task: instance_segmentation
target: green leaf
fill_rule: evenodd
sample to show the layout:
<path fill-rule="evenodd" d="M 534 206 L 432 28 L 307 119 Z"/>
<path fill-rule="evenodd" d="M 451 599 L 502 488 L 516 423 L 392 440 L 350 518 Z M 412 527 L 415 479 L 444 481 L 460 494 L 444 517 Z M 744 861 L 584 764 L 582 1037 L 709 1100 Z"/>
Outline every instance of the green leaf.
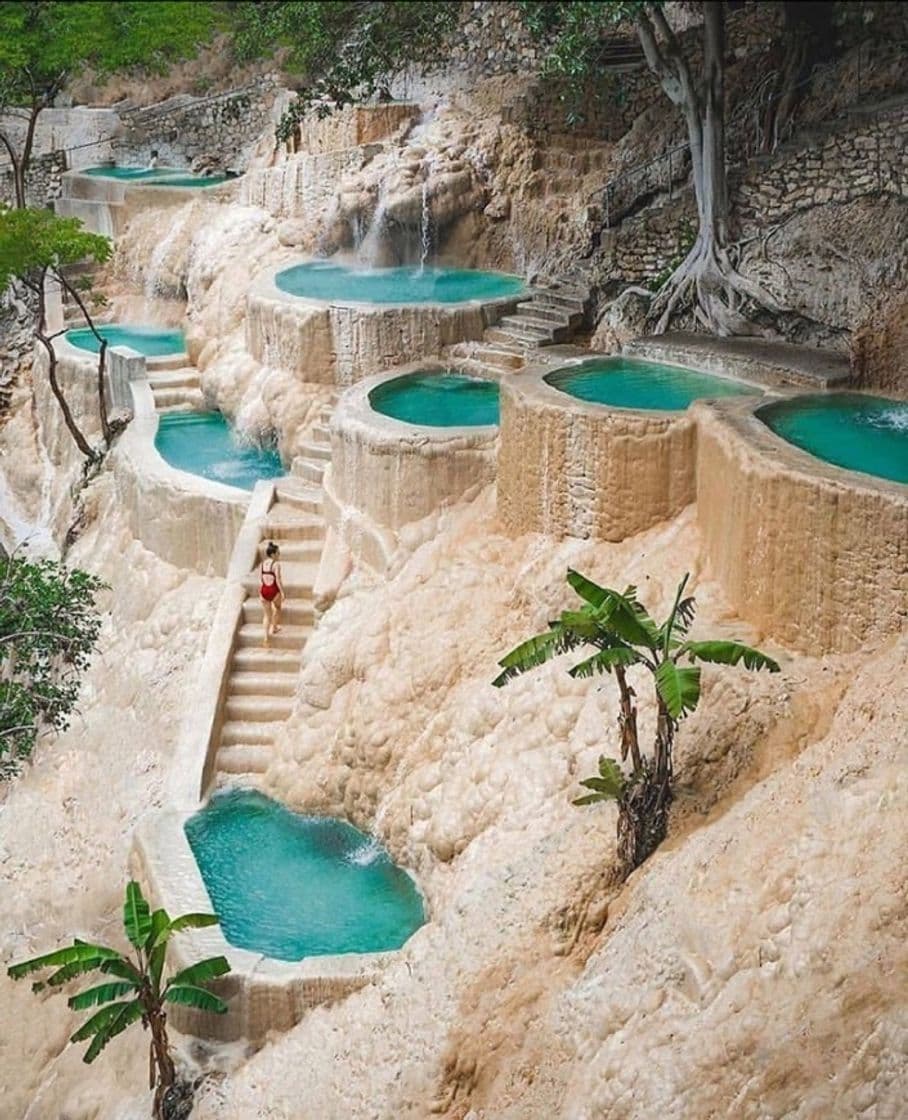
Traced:
<path fill-rule="evenodd" d="M 221 956 L 206 959 L 189 966 L 172 976 L 168 983 L 168 987 L 183 985 L 199 985 L 224 975 L 230 972 L 230 965 L 226 958 Z"/>
<path fill-rule="evenodd" d="M 119 954 L 118 956 L 104 961 L 100 967 L 102 973 L 113 975 L 140 985 L 144 977 L 133 964 Z"/>
<path fill-rule="evenodd" d="M 707 641 L 687 641 L 679 649 L 678 656 L 686 654 L 693 660 L 722 664 L 733 665 L 743 662 L 745 668 L 751 670 L 766 669 L 771 672 L 780 672 L 780 667 L 777 662 L 757 649 L 735 641 L 717 640 Z"/>
<path fill-rule="evenodd" d="M 69 1040 L 74 1043 L 84 1040 L 107 1028 L 122 1012 L 123 1008 L 133 1001 L 117 1003 L 104 1007 L 93 1015 L 74 1032 Z"/>
<path fill-rule="evenodd" d="M 540 665 L 566 651 L 583 643 L 567 632 L 556 623 L 553 629 L 530 638 L 512 650 L 497 663 L 504 671 L 491 683 L 496 687 L 501 687 L 514 677 Z"/>
<path fill-rule="evenodd" d="M 151 916 L 151 925 L 148 938 L 145 947 L 147 952 L 151 952 L 157 945 L 167 941 L 170 931 L 170 917 L 165 909 L 156 909 Z"/>
<path fill-rule="evenodd" d="M 144 1012 L 138 999 L 124 1004 L 110 1005 L 121 1008 L 120 1013 L 103 1029 L 97 1032 L 91 1044 L 83 1057 L 84 1063 L 91 1064 L 112 1039 L 141 1017 Z"/>
<path fill-rule="evenodd" d="M 76 940 L 73 945 L 52 952 L 11 966 L 6 971 L 11 979 L 17 980 L 45 967 L 62 967 L 81 962 L 98 961 L 90 967 L 101 967 L 102 963 L 110 959 L 119 958 L 120 954 L 109 948 L 95 945 Z"/>
<path fill-rule="evenodd" d="M 152 927 L 150 907 L 142 892 L 139 883 L 131 880 L 127 885 L 126 890 L 124 908 L 124 926 L 128 939 L 135 948 L 140 949 L 145 947 Z"/>
<path fill-rule="evenodd" d="M 603 672 L 610 673 L 617 666 L 627 666 L 640 662 L 640 655 L 633 648 L 627 645 L 622 644 L 607 647 L 570 669 L 568 674 L 574 679 L 585 679 Z"/>
<path fill-rule="evenodd" d="M 656 688 L 670 716 L 677 721 L 697 707 L 700 695 L 700 669 L 696 667 L 679 667 L 671 660 L 665 660 L 659 664 L 655 673 Z"/>
<path fill-rule="evenodd" d="M 601 607 L 614 593 L 609 589 L 602 587 L 573 569 L 568 569 L 566 578 L 568 583 L 576 593 L 595 609 Z"/>
<path fill-rule="evenodd" d="M 205 989 L 190 985 L 179 985 L 170 987 L 166 990 L 164 998 L 167 1002 L 185 1005 L 220 1014 L 226 1013 L 228 1009 L 225 1002 Z"/>
<path fill-rule="evenodd" d="M 204 928 L 219 924 L 219 918 L 217 914 L 203 913 L 187 913 L 172 920 L 170 924 L 170 932 L 176 932 L 189 928 Z"/>
<path fill-rule="evenodd" d="M 626 778 L 617 761 L 611 757 L 600 756 L 598 763 L 599 776 L 584 779 L 578 784 L 594 792 L 572 801 L 576 805 L 584 805 L 607 800 L 614 800 L 620 797 L 626 787 Z"/>
<path fill-rule="evenodd" d="M 120 981 L 96 986 L 72 997 L 68 1001 L 69 1007 L 74 1010 L 84 1010 L 97 1004 L 107 1003 L 131 992 L 137 990 L 138 985 L 130 981 Z"/>
<path fill-rule="evenodd" d="M 611 630 L 627 643 L 655 650 L 658 643 L 658 632 L 654 622 L 637 599 L 635 587 L 628 587 L 623 594 L 611 589 L 601 587 L 570 568 L 566 579 L 572 588 L 596 610 L 595 618 L 600 627 L 600 631 Z"/>

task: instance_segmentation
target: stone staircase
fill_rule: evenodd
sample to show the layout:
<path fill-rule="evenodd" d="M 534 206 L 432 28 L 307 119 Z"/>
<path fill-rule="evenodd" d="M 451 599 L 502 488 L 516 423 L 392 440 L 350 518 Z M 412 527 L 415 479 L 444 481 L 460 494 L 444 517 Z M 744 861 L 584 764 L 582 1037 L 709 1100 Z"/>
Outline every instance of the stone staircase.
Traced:
<path fill-rule="evenodd" d="M 291 475 L 306 485 L 313 487 L 321 487 L 325 471 L 331 457 L 330 433 L 329 429 L 330 419 L 338 398 L 338 393 L 332 393 L 328 402 L 322 406 L 317 423 L 313 427 L 309 441 L 303 445 L 301 452 L 293 460 L 291 466 Z"/>
<path fill-rule="evenodd" d="M 301 655 L 314 623 L 313 590 L 324 537 L 321 490 L 288 477 L 277 484 L 276 499 L 262 525 L 258 553 L 259 564 L 268 541 L 279 543 L 285 596 L 281 620 L 282 629 L 271 638 L 269 647 L 265 649 L 261 602 L 259 598 L 260 574 L 257 566 L 244 580 L 246 596 L 232 654 L 216 758 L 216 783 L 235 782 L 240 774 L 244 784 L 252 784 L 268 767 L 277 730 L 292 711 Z"/>
<path fill-rule="evenodd" d="M 307 444 L 293 462 L 292 473 L 276 483 L 275 500 L 261 526 L 256 568 L 243 579 L 246 595 L 232 653 L 215 766 L 215 783 L 254 785 L 270 763 L 276 732 L 292 711 L 301 655 L 314 624 L 313 591 L 325 535 L 322 478 L 331 456 L 329 425 L 337 393 L 322 408 Z M 280 630 L 265 649 L 258 565 L 270 540 L 279 544 L 285 595 Z"/>
<path fill-rule="evenodd" d="M 183 356 L 174 359 L 177 368 L 170 369 L 157 364 L 155 370 L 149 370 L 148 378 L 157 412 L 184 411 L 204 408 L 204 398 L 201 388 L 199 374 L 195 367 L 185 365 Z"/>
<path fill-rule="evenodd" d="M 464 369 L 486 376 L 498 377 L 503 373 L 518 373 L 532 358 L 532 353 L 542 347 L 569 342 L 586 321 L 591 298 L 590 288 L 579 266 L 555 277 L 538 279 L 531 288 L 529 298 L 520 302 L 515 313 L 504 317 L 485 331 L 482 341 L 455 344 L 448 352 Z"/>

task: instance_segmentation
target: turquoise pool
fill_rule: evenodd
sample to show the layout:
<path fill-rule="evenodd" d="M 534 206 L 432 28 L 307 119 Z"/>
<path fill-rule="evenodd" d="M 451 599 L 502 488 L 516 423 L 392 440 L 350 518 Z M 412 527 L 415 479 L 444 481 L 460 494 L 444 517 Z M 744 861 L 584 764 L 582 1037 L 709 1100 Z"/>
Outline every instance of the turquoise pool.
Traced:
<path fill-rule="evenodd" d="M 229 178 L 226 174 L 206 175 L 196 175 L 184 169 L 159 167 L 153 169 L 145 168 L 113 166 L 99 166 L 80 170 L 79 174 L 90 176 L 138 183 L 151 186 L 192 187 L 212 186 L 225 181 Z"/>
<path fill-rule="evenodd" d="M 115 324 L 98 325 L 97 332 L 112 346 L 123 345 L 131 348 L 148 357 L 182 354 L 185 350 L 185 339 L 182 331 L 152 327 L 127 326 Z M 98 354 L 101 344 L 89 328 L 80 328 L 67 331 L 65 336 L 68 342 L 74 346 Z"/>
<path fill-rule="evenodd" d="M 908 483 L 908 402 L 876 397 L 858 393 L 831 393 L 800 396 L 761 407 L 756 414 L 772 431 L 790 443 L 829 463 L 901 483 Z"/>
<path fill-rule="evenodd" d="M 369 393 L 369 401 L 374 410 L 387 416 L 416 425 L 439 427 L 495 425 L 499 423 L 499 387 L 496 382 L 469 377 L 450 371 L 419 371 L 384 382 Z"/>
<path fill-rule="evenodd" d="M 313 956 L 386 951 L 399 948 L 426 921 L 421 895 L 409 875 L 395 864 L 378 843 L 343 820 L 298 815 L 256 791 L 236 790 L 217 795 L 185 824 L 186 834 L 225 936 L 230 944 L 281 960 L 294 961 Z"/>
<path fill-rule="evenodd" d="M 391 304 L 454 303 L 475 300 L 487 301 L 510 296 L 518 297 L 526 287 L 520 277 L 502 273 L 457 269 L 407 267 L 372 269 L 359 269 L 317 261 L 293 266 L 278 273 L 275 278 L 276 287 L 291 295 L 334 302 Z"/>
<path fill-rule="evenodd" d="M 281 477 L 285 472 L 280 457 L 273 447 L 263 447 L 240 439 L 220 412 L 186 412 L 161 415 L 154 444 L 162 458 L 174 468 L 198 475 L 207 479 L 250 491 L 260 479 Z"/>
<path fill-rule="evenodd" d="M 544 380 L 555 389 L 581 400 L 620 408 L 647 410 L 683 411 L 695 400 L 737 395 L 761 395 L 758 388 L 735 381 L 660 363 L 618 356 L 588 361 L 578 365 L 557 370 L 545 376 Z"/>

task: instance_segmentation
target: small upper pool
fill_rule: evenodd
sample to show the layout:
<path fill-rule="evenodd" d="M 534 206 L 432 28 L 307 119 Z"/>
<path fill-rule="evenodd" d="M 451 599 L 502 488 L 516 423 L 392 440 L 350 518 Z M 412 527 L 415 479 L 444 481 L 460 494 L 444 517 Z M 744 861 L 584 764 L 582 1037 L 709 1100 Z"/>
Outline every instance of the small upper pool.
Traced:
<path fill-rule="evenodd" d="M 545 382 L 558 390 L 583 401 L 621 408 L 647 410 L 684 411 L 694 400 L 736 395 L 761 395 L 761 389 L 740 382 L 674 366 L 619 356 L 586 361 L 577 365 L 556 370 L 544 377 Z"/>
<path fill-rule="evenodd" d="M 108 342 L 109 346 L 126 346 L 148 357 L 155 357 L 180 354 L 185 351 L 185 339 L 182 330 L 110 324 L 97 326 L 97 332 Z M 74 346 L 95 353 L 99 352 L 100 344 L 94 333 L 89 328 L 80 328 L 67 331 L 65 336 L 68 342 Z"/>
<path fill-rule="evenodd" d="M 772 431 L 790 443 L 834 465 L 902 483 L 908 483 L 908 402 L 876 397 L 858 393 L 832 393 L 800 396 L 772 403 L 760 408 L 756 414 Z"/>
<path fill-rule="evenodd" d="M 384 847 L 343 820 L 298 815 L 256 791 L 236 790 L 214 796 L 205 807 L 186 822 L 185 832 L 228 943 L 280 960 L 295 961 L 311 956 L 388 951 L 400 948 L 425 920 L 422 898 L 410 875 L 394 864 Z"/>
<path fill-rule="evenodd" d="M 499 387 L 497 382 L 470 377 L 450 371 L 420 371 L 383 382 L 369 393 L 369 401 L 374 410 L 389 417 L 416 425 L 438 427 L 496 425 L 499 421 Z"/>
<path fill-rule="evenodd" d="M 291 295 L 333 302 L 391 304 L 455 303 L 469 301 L 487 301 L 519 295 L 526 289 L 523 280 L 510 274 L 472 270 L 410 267 L 362 269 L 316 261 L 296 265 L 279 272 L 275 278 L 275 285 L 281 290 Z"/>
<path fill-rule="evenodd" d="M 251 491 L 260 479 L 281 477 L 285 472 L 279 455 L 273 447 L 260 446 L 237 435 L 220 412 L 183 412 L 162 415 L 159 419 L 155 447 L 164 460 L 174 468 L 198 475 L 207 479 Z"/>
<path fill-rule="evenodd" d="M 124 167 L 111 165 L 81 169 L 78 173 L 87 176 L 112 179 L 120 181 L 134 182 L 141 185 L 179 187 L 201 187 L 214 185 L 224 182 L 230 177 L 225 174 L 205 175 L 194 174 L 186 169 L 159 167 L 154 168 Z"/>

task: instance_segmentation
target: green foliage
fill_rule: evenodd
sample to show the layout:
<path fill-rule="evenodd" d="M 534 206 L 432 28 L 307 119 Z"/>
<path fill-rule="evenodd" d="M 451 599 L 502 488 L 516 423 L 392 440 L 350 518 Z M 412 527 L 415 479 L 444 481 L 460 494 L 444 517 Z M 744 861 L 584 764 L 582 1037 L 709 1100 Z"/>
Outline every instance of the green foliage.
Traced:
<path fill-rule="evenodd" d="M 160 72 L 172 61 L 193 57 L 199 45 L 208 41 L 226 21 L 225 5 L 171 0 L 69 0 L 1 0 L 0 5 L 0 104 L 31 105 L 34 99 L 44 99 L 48 104 L 67 81 L 89 68 L 100 76 L 131 69 Z"/>
<path fill-rule="evenodd" d="M 396 76 L 411 68 L 425 73 L 446 61 L 445 42 L 458 21 L 460 4 L 427 0 L 361 2 L 272 0 L 246 0 L 236 6 L 235 50 L 240 60 L 249 60 L 283 48 L 285 65 L 300 77 L 301 90 L 278 126 L 277 137 L 281 142 L 291 138 L 300 119 L 315 104 L 322 116 L 336 108 L 383 93 Z"/>
<path fill-rule="evenodd" d="M 12 280 L 35 280 L 46 272 L 57 273 L 85 260 L 103 263 L 109 259 L 112 251 L 110 239 L 87 231 L 79 219 L 58 217 L 53 211 L 33 209 L 11 209 L 0 206 L 0 290 L 4 290 Z"/>
<path fill-rule="evenodd" d="M 780 671 L 777 662 L 760 651 L 736 641 L 716 640 L 692 641 L 686 637 L 695 615 L 695 599 L 684 594 L 689 575 L 681 579 L 669 616 L 658 626 L 637 598 L 636 588 L 630 585 L 622 592 L 601 586 L 570 568 L 566 580 L 584 603 L 578 610 L 565 610 L 546 632 L 521 643 L 498 662 L 502 671 L 492 683 L 497 687 L 561 654 L 588 645 L 596 651 L 568 671 L 574 678 L 588 678 L 602 673 L 615 675 L 621 699 L 619 722 L 623 759 L 630 751 L 634 771 L 626 778 L 615 759 L 599 757 L 599 774 L 579 783 L 592 792 L 576 799 L 573 804 L 582 806 L 605 800 L 619 801 L 619 842 L 624 838 L 631 866 L 644 859 L 664 835 L 664 820 L 671 794 L 671 750 L 676 725 L 697 708 L 700 698 L 701 667 L 683 661 L 732 665 L 743 664 L 746 669 Z M 626 680 L 626 670 L 640 666 L 653 676 L 658 720 L 652 761 L 639 750 L 634 692 Z"/>
<path fill-rule="evenodd" d="M 623 794 L 627 781 L 616 759 L 600 756 L 598 764 L 599 776 L 581 780 L 579 784 L 593 792 L 575 799 L 571 802 L 576 806 L 583 806 L 607 800 L 618 800 Z"/>
<path fill-rule="evenodd" d="M 101 628 L 101 618 L 96 606 L 96 596 L 105 585 L 92 575 L 46 559 L 31 563 L 16 555 L 0 560 L 0 776 L 12 774 L 30 754 L 39 734 L 47 730 L 65 730 L 76 703 L 83 674 L 88 665 Z"/>
<path fill-rule="evenodd" d="M 69 998 L 69 1007 L 75 1011 L 100 1006 L 71 1036 L 70 1042 L 92 1040 L 84 1055 L 85 1063 L 92 1063 L 111 1040 L 139 1019 L 151 1027 L 155 1040 L 152 1052 L 154 1061 L 161 1065 L 155 1042 L 167 1049 L 163 1010 L 165 1002 L 183 1004 L 220 1014 L 226 1013 L 227 1005 L 203 986 L 231 971 L 225 957 L 208 958 L 177 972 L 162 986 L 161 975 L 168 941 L 171 935 L 181 929 L 217 924 L 217 916 L 207 914 L 189 914 L 171 920 L 164 910 L 151 911 L 138 883 L 131 881 L 126 888 L 124 904 L 124 930 L 135 951 L 135 960 L 112 948 L 90 944 L 76 938 L 71 946 L 10 966 L 7 971 L 14 981 L 49 968 L 57 970 L 45 981 L 33 984 L 33 990 L 40 991 L 46 986 L 57 986 L 77 976 L 93 971 L 116 975 L 121 979 L 95 986 Z"/>

